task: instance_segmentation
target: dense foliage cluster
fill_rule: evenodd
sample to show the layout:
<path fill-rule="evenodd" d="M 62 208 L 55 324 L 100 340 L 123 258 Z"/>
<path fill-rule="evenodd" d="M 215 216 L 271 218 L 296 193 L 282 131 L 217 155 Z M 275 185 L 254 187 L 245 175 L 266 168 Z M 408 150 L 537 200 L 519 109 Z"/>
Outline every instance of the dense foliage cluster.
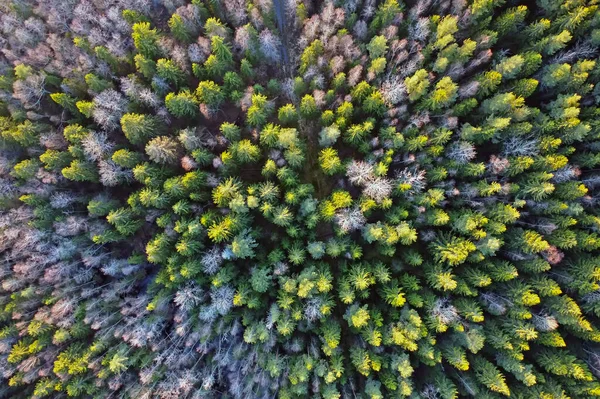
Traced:
<path fill-rule="evenodd" d="M 600 13 L 597 0 L 406 0 L 38 0 L 0 0 L 0 397 L 21 398 L 381 398 L 452 399 L 457 397 L 539 399 L 600 397 Z"/>

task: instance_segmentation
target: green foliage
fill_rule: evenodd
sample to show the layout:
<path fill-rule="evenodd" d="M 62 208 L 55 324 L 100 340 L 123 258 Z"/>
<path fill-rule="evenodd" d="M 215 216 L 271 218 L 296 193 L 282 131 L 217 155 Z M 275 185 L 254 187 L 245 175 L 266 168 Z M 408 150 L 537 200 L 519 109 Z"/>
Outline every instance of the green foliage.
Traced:
<path fill-rule="evenodd" d="M 230 147 L 233 156 L 236 161 L 242 164 L 247 163 L 252 163 L 257 161 L 260 157 L 260 148 L 252 143 L 250 140 L 245 139 L 238 142 L 234 144 Z"/>
<path fill-rule="evenodd" d="M 58 151 L 50 149 L 41 154 L 39 158 L 42 163 L 44 163 L 44 167 L 47 169 L 56 170 L 61 169 L 68 166 L 71 162 L 71 157 L 68 152 Z"/>
<path fill-rule="evenodd" d="M 22 123 L 10 126 L 6 126 L 6 130 L 2 130 L 2 137 L 7 140 L 15 142 L 22 146 L 26 147 L 35 144 L 39 138 L 39 126 L 35 124 L 28 120 L 27 120 Z"/>
<path fill-rule="evenodd" d="M 299 110 L 302 117 L 309 119 L 316 116 L 318 112 L 318 109 L 315 100 L 311 95 L 308 94 L 303 97 L 301 101 Z"/>
<path fill-rule="evenodd" d="M 159 134 L 160 130 L 160 122 L 154 117 L 149 115 L 139 114 L 125 114 L 121 119 L 120 124 L 125 137 L 133 144 L 138 145 L 142 145 L 152 138 Z"/>
<path fill-rule="evenodd" d="M 434 254 L 435 259 L 439 262 L 445 262 L 450 265 L 454 266 L 465 262 L 470 253 L 476 250 L 476 246 L 472 242 L 456 237 L 443 237 L 431 245 L 431 248 Z"/>
<path fill-rule="evenodd" d="M 198 99 L 192 94 L 187 90 L 182 90 L 178 94 L 172 93 L 167 94 L 165 101 L 165 105 L 171 114 L 177 117 L 183 118 L 184 117 L 192 117 L 198 114 Z"/>
<path fill-rule="evenodd" d="M 111 158 L 113 162 L 122 167 L 129 168 L 133 168 L 138 164 L 142 163 L 143 159 L 140 153 L 135 152 L 125 149 L 121 149 L 114 152 Z"/>
<path fill-rule="evenodd" d="M 343 170 L 343 166 L 336 150 L 330 147 L 321 150 L 319 157 L 319 161 L 321 168 L 325 174 L 332 175 L 339 172 Z"/>
<path fill-rule="evenodd" d="M 182 70 L 171 60 L 160 58 L 156 63 L 156 72 L 157 76 L 174 85 L 177 86 L 181 84 L 185 81 L 186 76 Z"/>
<path fill-rule="evenodd" d="M 77 160 L 73 160 L 69 166 L 62 169 L 62 175 L 67 179 L 79 182 L 98 182 L 98 173 L 96 168 L 93 163 Z"/>
<path fill-rule="evenodd" d="M 250 126 L 261 126 L 265 124 L 270 113 L 272 109 L 271 105 L 268 101 L 266 96 L 259 94 L 253 94 L 251 100 L 252 104 L 248 110 L 247 115 L 247 121 Z"/>
<path fill-rule="evenodd" d="M 241 129 L 236 125 L 232 123 L 226 122 L 225 122 L 220 126 L 220 130 L 224 137 L 228 139 L 229 141 L 234 142 L 240 140 L 241 136 Z"/>
<path fill-rule="evenodd" d="M 383 36 L 374 36 L 371 40 L 367 46 L 368 53 L 371 59 L 376 59 L 384 56 L 388 48 L 386 38 Z"/>
<path fill-rule="evenodd" d="M 84 78 L 86 83 L 90 90 L 99 93 L 103 91 L 108 89 L 113 88 L 113 84 L 110 81 L 103 79 L 92 73 L 88 73 Z"/>
<path fill-rule="evenodd" d="M 203 81 L 199 83 L 196 93 L 197 98 L 200 103 L 204 103 L 213 108 L 218 108 L 223 102 L 225 98 L 220 87 L 216 83 L 212 81 Z"/>
<path fill-rule="evenodd" d="M 363 107 L 366 112 L 373 115 L 378 116 L 382 116 L 386 110 L 386 106 L 382 95 L 379 91 L 375 91 L 368 96 L 363 102 Z"/>
<path fill-rule="evenodd" d="M 452 104 L 456 100 L 458 87 L 452 80 L 450 77 L 444 77 L 436 84 L 435 89 L 431 92 L 430 96 L 426 100 L 428 107 L 434 111 L 439 110 L 448 106 Z"/>
<path fill-rule="evenodd" d="M 427 70 L 421 69 L 416 71 L 414 75 L 405 79 L 405 83 L 407 92 L 411 101 L 415 101 L 422 97 L 426 93 L 430 83 L 429 80 Z"/>
<path fill-rule="evenodd" d="M 98 2 L 28 2 L 10 0 L 3 4 L 0 74 L 0 276 L 0 397 L 79 397 L 368 398 L 590 398 L 599 397 L 600 237 L 600 123 L 599 8 L 595 1 L 504 2 L 487 0 L 440 2 L 294 2 L 209 1 L 167 2 L 147 7 L 130 0 L 111 6 Z"/>
<path fill-rule="evenodd" d="M 176 39 L 183 42 L 188 42 L 192 39 L 191 33 L 185 23 L 181 16 L 177 14 L 173 14 L 169 20 L 168 23 L 171 32 Z"/>
<path fill-rule="evenodd" d="M 309 66 L 310 66 L 316 63 L 317 59 L 324 51 L 323 44 L 320 40 L 314 40 L 303 52 L 300 59 L 300 73 L 305 73 Z"/>
<path fill-rule="evenodd" d="M 135 65 L 138 71 L 147 79 L 152 79 L 156 72 L 156 62 L 149 58 L 145 57 L 141 54 L 136 54 L 134 58 Z"/>
<path fill-rule="evenodd" d="M 124 236 L 131 236 L 143 225 L 143 221 L 135 218 L 135 215 L 131 209 L 123 208 L 118 209 L 109 211 L 106 219 L 109 223 L 115 227 L 118 232 Z"/>
<path fill-rule="evenodd" d="M 279 108 L 278 113 L 278 118 L 280 122 L 284 125 L 290 125 L 296 122 L 298 118 L 298 114 L 293 104 L 287 104 Z"/>
<path fill-rule="evenodd" d="M 136 48 L 141 55 L 148 58 L 156 58 L 161 52 L 158 43 L 159 37 L 158 32 L 150 27 L 150 23 L 146 22 L 137 22 L 132 27 L 132 37 Z"/>
<path fill-rule="evenodd" d="M 20 162 L 14 166 L 11 175 L 17 178 L 24 180 L 28 180 L 34 177 L 38 170 L 40 166 L 39 161 L 31 159 L 27 159 Z"/>
<path fill-rule="evenodd" d="M 505 377 L 493 364 L 482 358 L 478 358 L 474 360 L 474 368 L 476 379 L 490 390 L 506 396 L 510 396 L 510 391 L 505 381 Z"/>

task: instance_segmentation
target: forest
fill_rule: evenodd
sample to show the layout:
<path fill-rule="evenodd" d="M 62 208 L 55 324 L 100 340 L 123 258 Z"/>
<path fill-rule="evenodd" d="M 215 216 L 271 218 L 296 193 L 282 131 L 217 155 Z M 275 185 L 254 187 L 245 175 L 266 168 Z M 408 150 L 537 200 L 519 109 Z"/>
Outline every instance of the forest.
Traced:
<path fill-rule="evenodd" d="M 600 395 L 600 0 L 0 0 L 0 398 L 171 399 L 502 399 L 589 399 Z"/>

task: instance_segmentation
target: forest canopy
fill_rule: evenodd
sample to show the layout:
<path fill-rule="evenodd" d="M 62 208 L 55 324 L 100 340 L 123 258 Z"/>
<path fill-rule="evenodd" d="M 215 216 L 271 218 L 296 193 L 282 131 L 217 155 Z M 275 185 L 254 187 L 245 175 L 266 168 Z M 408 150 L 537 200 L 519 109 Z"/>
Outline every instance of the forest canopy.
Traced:
<path fill-rule="evenodd" d="M 597 0 L 0 0 L 0 398 L 245 399 L 277 398 L 446 399 L 574 399 L 600 397 L 600 12 Z"/>

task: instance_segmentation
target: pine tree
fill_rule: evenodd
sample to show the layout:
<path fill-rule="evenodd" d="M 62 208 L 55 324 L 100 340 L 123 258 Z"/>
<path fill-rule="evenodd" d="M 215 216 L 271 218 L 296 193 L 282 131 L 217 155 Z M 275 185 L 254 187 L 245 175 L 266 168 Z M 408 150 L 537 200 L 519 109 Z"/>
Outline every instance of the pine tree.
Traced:
<path fill-rule="evenodd" d="M 483 358 L 476 358 L 473 362 L 473 366 L 477 380 L 491 391 L 500 393 L 505 396 L 510 396 L 510 391 L 505 381 L 504 375 L 491 363 Z"/>
<path fill-rule="evenodd" d="M 132 37 L 136 48 L 142 56 L 149 58 L 155 58 L 159 56 L 161 52 L 157 42 L 158 42 L 159 38 L 158 32 L 150 27 L 150 23 L 146 22 L 137 22 L 132 27 Z"/>
<path fill-rule="evenodd" d="M 284 125 L 291 125 L 296 122 L 298 117 L 296 109 L 293 104 L 287 104 L 278 109 L 278 118 L 280 122 Z"/>
<path fill-rule="evenodd" d="M 250 126 L 261 126 L 265 124 L 268 116 L 271 110 L 271 106 L 268 102 L 266 96 L 259 94 L 253 94 L 252 97 L 252 104 L 248 110 L 247 115 L 247 120 Z"/>
<path fill-rule="evenodd" d="M 173 164 L 179 161 L 180 153 L 180 148 L 178 142 L 166 136 L 159 136 L 149 141 L 145 148 L 146 153 L 153 162 L 164 164 Z"/>
<path fill-rule="evenodd" d="M 15 177 L 24 180 L 28 180 L 33 178 L 37 172 L 40 166 L 39 161 L 31 159 L 27 159 L 20 162 L 14 166 L 10 174 Z"/>
<path fill-rule="evenodd" d="M 406 78 L 404 83 L 406 87 L 407 92 L 409 96 L 410 101 L 416 101 L 420 98 L 426 93 L 430 83 L 427 71 L 423 69 L 419 69 L 421 70 L 416 71 L 414 75 Z"/>
<path fill-rule="evenodd" d="M 323 171 L 328 175 L 332 175 L 341 171 L 343 168 L 341 161 L 336 150 L 329 147 L 321 150 L 319 157 L 319 162 Z"/>
<path fill-rule="evenodd" d="M 121 127 L 125 136 L 132 144 L 139 145 L 143 145 L 150 139 L 158 135 L 160 131 L 160 124 L 158 120 L 152 116 L 141 114 L 125 114 L 121 119 Z"/>
<path fill-rule="evenodd" d="M 309 119 L 314 117 L 318 114 L 318 109 L 315 100 L 312 95 L 306 94 L 302 99 L 300 105 L 299 112 L 302 117 Z"/>
<path fill-rule="evenodd" d="M 91 163 L 78 160 L 73 160 L 69 166 L 62 169 L 62 173 L 64 177 L 70 180 L 81 182 L 85 181 L 92 182 L 98 182 L 98 174 L 95 165 Z"/>
<path fill-rule="evenodd" d="M 218 108 L 222 104 L 225 99 L 220 87 L 213 81 L 201 81 L 196 90 L 196 95 L 199 102 L 207 105 L 212 108 Z"/>
<path fill-rule="evenodd" d="M 371 59 L 376 59 L 384 56 L 388 48 L 386 38 L 383 36 L 374 36 L 371 40 L 367 46 L 367 50 L 369 51 L 369 55 Z"/>
<path fill-rule="evenodd" d="M 198 114 L 198 101 L 196 97 L 187 90 L 183 90 L 178 93 L 179 94 L 171 93 L 168 94 L 165 99 L 165 105 L 171 114 L 175 116 L 180 118 L 187 117 L 192 117 Z"/>
<path fill-rule="evenodd" d="M 168 23 L 171 32 L 176 39 L 182 42 L 190 42 L 192 36 L 190 31 L 181 16 L 177 14 L 173 14 L 169 20 Z"/>
<path fill-rule="evenodd" d="M 235 142 L 240 140 L 241 136 L 241 129 L 236 125 L 232 123 L 227 122 L 223 122 L 225 123 L 221 124 L 220 129 L 221 133 L 231 142 Z"/>
<path fill-rule="evenodd" d="M 257 161 L 260 157 L 260 150 L 258 146 L 254 145 L 251 141 L 246 139 L 247 140 L 242 140 L 232 145 L 232 153 L 235 160 L 240 163 L 252 163 Z"/>
<path fill-rule="evenodd" d="M 156 63 L 156 75 L 161 78 L 170 83 L 176 87 L 184 83 L 186 78 L 185 74 L 172 60 L 160 58 Z"/>
<path fill-rule="evenodd" d="M 445 262 L 452 266 L 465 262 L 470 253 L 476 250 L 476 246 L 470 241 L 460 238 L 450 236 L 452 237 L 442 237 L 436 242 L 431 245 L 432 249 L 434 251 L 435 257 L 438 262 Z"/>

